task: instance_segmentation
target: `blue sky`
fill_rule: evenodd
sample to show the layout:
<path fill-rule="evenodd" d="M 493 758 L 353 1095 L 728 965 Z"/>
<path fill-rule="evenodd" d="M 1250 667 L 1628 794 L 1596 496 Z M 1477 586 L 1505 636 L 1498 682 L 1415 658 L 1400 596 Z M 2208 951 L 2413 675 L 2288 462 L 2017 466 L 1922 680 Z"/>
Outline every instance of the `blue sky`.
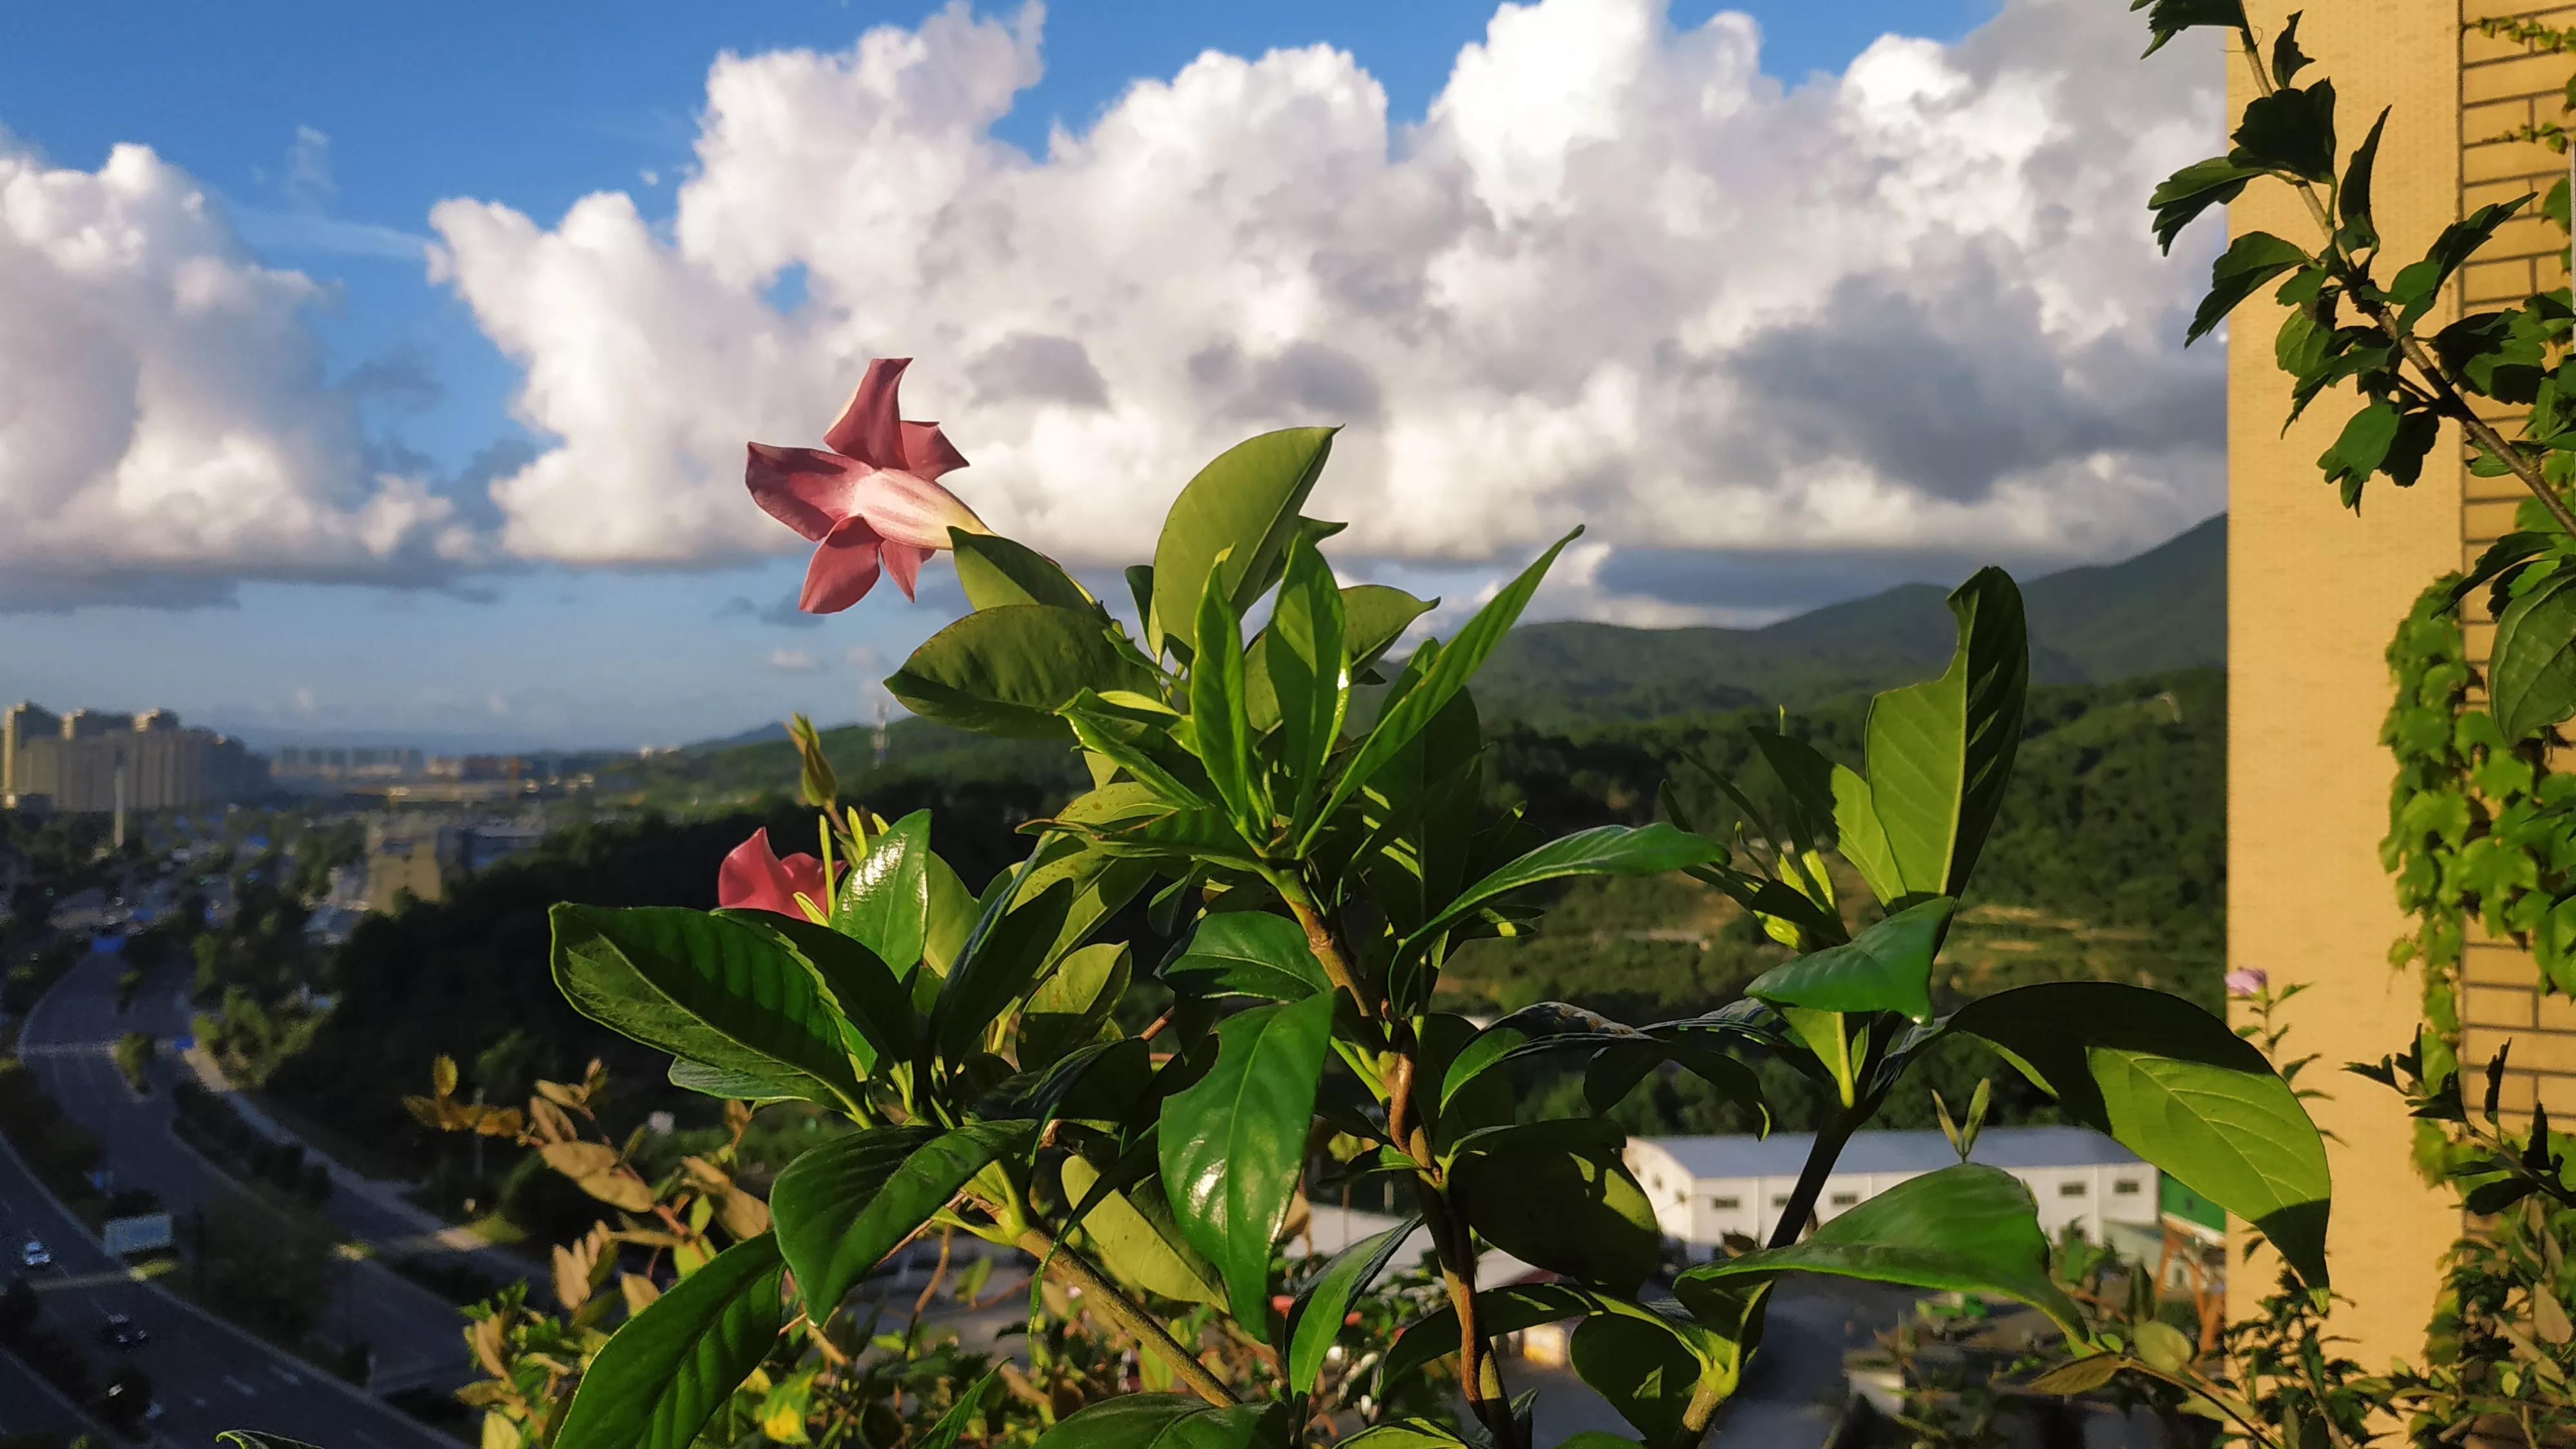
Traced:
<path fill-rule="evenodd" d="M 0 56 L 0 138 L 63 170 L 96 172 L 117 143 L 143 143 L 205 190 L 258 261 L 320 284 L 304 318 L 319 346 L 324 381 L 358 399 L 367 468 L 415 473 L 462 497 L 483 473 L 512 471 L 553 440 L 511 415 L 524 372 L 494 341 L 492 319 L 422 263 L 433 205 L 455 196 L 502 204 L 548 229 L 583 195 L 625 191 L 649 225 L 667 226 L 699 138 L 710 64 L 720 52 L 844 51 L 870 26 L 920 24 L 922 3 L 695 5 L 650 1 L 616 7 L 466 5 L 438 8 L 295 4 L 36 7 L 15 17 Z M 679 566 L 575 568 L 541 557 L 354 586 L 222 575 L 172 607 L 135 607 L 155 591 L 125 574 L 0 615 L 0 693 L 62 705 L 167 706 L 261 740 L 409 740 L 434 747 L 668 743 L 736 731 L 800 708 L 831 718 L 861 714 L 870 680 L 959 606 L 940 563 L 916 606 L 887 590 L 820 627 L 774 622 L 803 568 L 799 554 L 746 563 L 738 555 Z M 1052 125 L 1083 134 L 1140 79 L 1167 80 L 1207 49 L 1243 56 L 1323 41 L 1347 51 L 1383 87 L 1396 122 L 1418 121 L 1495 13 L 1490 3 L 1224 5 L 1126 1 L 1059 5 L 1044 18 L 1041 75 L 991 127 L 991 135 L 1041 157 Z M 1995 13 L 1996 0 L 1747 0 L 1761 31 L 1760 68 L 1789 91 L 1841 68 L 1888 30 L 1956 43 Z M 1953 568 L 1952 552 L 1887 551 L 1865 567 L 1827 549 L 1781 592 L 1776 570 L 1746 570 L 1769 593 L 1609 611 L 1645 622 L 1762 615 Z M 1376 575 L 1467 595 L 1523 547 L 1506 538 L 1480 553 L 1472 540 L 1368 565 Z M 2023 540 L 2033 558 L 2062 561 L 2144 545 L 2208 510 L 2206 490 L 2111 539 Z M 1694 31 L 1719 7 L 1683 0 L 1669 14 L 1674 33 Z M 802 269 L 791 266 L 769 296 L 792 314 Z"/>

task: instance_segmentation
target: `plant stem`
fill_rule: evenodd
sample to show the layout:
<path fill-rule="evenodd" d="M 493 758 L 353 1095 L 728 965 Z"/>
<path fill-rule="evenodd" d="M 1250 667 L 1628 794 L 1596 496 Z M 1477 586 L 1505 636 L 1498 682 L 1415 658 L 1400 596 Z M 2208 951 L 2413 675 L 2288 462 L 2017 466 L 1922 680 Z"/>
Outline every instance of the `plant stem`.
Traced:
<path fill-rule="evenodd" d="M 1168 1363 L 1178 1379 L 1213 1406 L 1232 1406 L 1236 1401 L 1226 1388 L 1142 1306 L 1138 1305 L 1076 1251 L 1049 1238 L 1043 1231 L 1033 1228 L 1022 1234 L 1017 1245 L 1057 1271 L 1082 1292 L 1085 1306 L 1098 1308 L 1106 1317 Z"/>
<path fill-rule="evenodd" d="M 1867 1114 L 1857 1109 L 1838 1114 L 1817 1134 L 1794 1191 L 1766 1247 L 1786 1247 L 1796 1243 L 1847 1141 Z"/>
<path fill-rule="evenodd" d="M 1308 945 L 1329 980 L 1336 988 L 1349 994 L 1364 1016 L 1374 1019 L 1379 1015 L 1379 1006 L 1362 993 L 1320 910 L 1294 878 L 1273 870 L 1265 873 L 1306 935 Z"/>

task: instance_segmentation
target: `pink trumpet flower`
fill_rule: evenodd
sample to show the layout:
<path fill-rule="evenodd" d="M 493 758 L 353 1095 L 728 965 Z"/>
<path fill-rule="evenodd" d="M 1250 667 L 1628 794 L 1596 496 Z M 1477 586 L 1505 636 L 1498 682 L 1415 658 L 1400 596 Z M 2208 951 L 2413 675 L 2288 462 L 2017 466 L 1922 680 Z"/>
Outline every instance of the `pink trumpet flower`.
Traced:
<path fill-rule="evenodd" d="M 758 506 L 816 544 L 798 606 L 815 614 L 845 610 L 872 590 L 882 569 L 912 598 L 919 569 L 935 551 L 949 547 L 952 527 L 979 534 L 991 532 L 965 503 L 935 480 L 967 462 L 932 422 L 905 421 L 898 416 L 897 386 L 910 358 L 873 360 L 840 419 L 824 434 L 825 450 L 749 444 L 746 483 Z"/>
<path fill-rule="evenodd" d="M 2224 985 L 2228 995 L 2238 998 L 2250 998 L 2263 992 L 2268 985 L 2268 974 L 2260 968 L 2239 968 L 2225 972 Z"/>
<path fill-rule="evenodd" d="M 719 907 L 763 910 L 803 920 L 811 918 L 796 902 L 800 893 L 819 909 L 828 910 L 830 895 L 822 861 L 814 855 L 799 853 L 781 858 L 774 853 L 764 828 L 759 829 L 726 856 L 719 869 L 717 894 Z"/>

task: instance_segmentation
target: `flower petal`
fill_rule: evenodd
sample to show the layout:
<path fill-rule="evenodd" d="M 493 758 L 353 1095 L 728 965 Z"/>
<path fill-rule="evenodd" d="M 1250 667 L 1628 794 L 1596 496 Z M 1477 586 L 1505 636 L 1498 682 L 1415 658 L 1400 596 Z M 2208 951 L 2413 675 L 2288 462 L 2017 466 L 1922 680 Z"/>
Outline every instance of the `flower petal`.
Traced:
<path fill-rule="evenodd" d="M 826 447 L 874 467 L 904 467 L 905 457 L 897 409 L 897 387 L 911 359 L 873 359 L 839 420 L 823 435 Z"/>
<path fill-rule="evenodd" d="M 853 492 L 852 511 L 865 518 L 885 540 L 927 549 L 946 549 L 950 544 L 951 527 L 982 535 L 991 531 L 960 498 L 940 484 L 905 472 L 885 468 L 861 478 Z"/>
<path fill-rule="evenodd" d="M 904 471 L 926 480 L 936 480 L 946 472 L 968 466 L 967 461 L 941 431 L 937 423 L 905 421 L 901 423 L 904 462 L 900 465 Z"/>
<path fill-rule="evenodd" d="M 921 566 L 932 556 L 933 550 L 888 541 L 882 548 L 882 558 L 886 571 L 909 600 L 916 597 L 915 583 Z"/>
<path fill-rule="evenodd" d="M 746 483 L 758 506 L 809 540 L 820 541 L 853 512 L 852 497 L 864 467 L 834 454 L 811 449 L 775 447 L 752 442 L 747 448 Z"/>
<path fill-rule="evenodd" d="M 793 902 L 793 890 L 786 866 L 775 854 L 762 827 L 729 853 L 720 865 L 717 886 L 718 906 L 726 908 L 756 909 L 801 916 Z M 819 875 L 819 861 L 814 862 Z"/>
<path fill-rule="evenodd" d="M 872 589 L 880 573 L 882 539 L 864 518 L 852 517 L 834 527 L 816 550 L 810 562 L 798 608 L 805 612 L 821 614 L 842 611 L 861 599 Z"/>

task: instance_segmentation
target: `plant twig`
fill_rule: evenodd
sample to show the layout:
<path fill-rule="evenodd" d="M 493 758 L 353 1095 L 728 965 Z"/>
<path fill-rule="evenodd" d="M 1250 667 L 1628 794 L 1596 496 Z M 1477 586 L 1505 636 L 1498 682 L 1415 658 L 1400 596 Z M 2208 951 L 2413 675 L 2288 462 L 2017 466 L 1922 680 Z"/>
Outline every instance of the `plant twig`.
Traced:
<path fill-rule="evenodd" d="M 1798 1181 L 1767 1246 L 1774 1249 L 1795 1244 L 1805 1226 L 1846 1142 L 1869 1112 L 1855 1108 L 1836 1115 L 1816 1136 Z"/>
<path fill-rule="evenodd" d="M 1047 1266 L 1057 1270 L 1082 1292 L 1085 1307 L 1097 1307 L 1109 1320 L 1167 1362 L 1179 1380 L 1212 1405 L 1232 1407 L 1236 1401 L 1229 1391 L 1154 1317 L 1124 1293 L 1076 1251 L 1049 1238 L 1043 1231 L 1033 1228 L 1022 1234 L 1017 1245 Z"/>

